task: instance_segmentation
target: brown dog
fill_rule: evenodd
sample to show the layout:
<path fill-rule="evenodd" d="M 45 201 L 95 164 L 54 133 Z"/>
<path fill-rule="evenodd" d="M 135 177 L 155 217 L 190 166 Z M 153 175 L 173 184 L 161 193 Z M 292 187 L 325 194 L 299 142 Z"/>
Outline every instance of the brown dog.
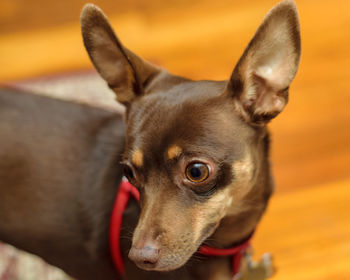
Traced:
<path fill-rule="evenodd" d="M 120 182 L 122 165 L 128 180 L 140 190 L 140 214 L 138 202 L 130 202 L 125 212 L 122 236 L 122 251 L 126 267 L 126 279 L 231 279 L 230 257 L 197 257 L 196 252 L 202 243 L 221 248 L 229 247 L 247 238 L 255 229 L 266 207 L 273 188 L 268 157 L 269 139 L 266 124 L 283 110 L 288 100 L 288 88 L 297 71 L 300 54 L 300 42 L 298 16 L 294 2 L 284 1 L 269 12 L 242 56 L 228 81 L 194 81 L 171 74 L 143 60 L 124 47 L 117 38 L 101 10 L 93 5 L 85 6 L 82 13 L 82 31 L 85 45 L 93 64 L 117 96 L 118 101 L 126 106 L 126 129 L 124 146 L 124 130 L 120 117 L 99 110 L 42 98 L 25 97 L 3 92 L 0 113 L 7 122 L 0 122 L 0 132 L 6 136 L 0 138 L 1 158 L 7 157 L 0 164 L 0 198 L 5 202 L 0 204 L 0 239 L 37 254 L 79 279 L 119 279 L 108 252 L 107 232 L 112 205 L 117 186 Z M 20 118 L 35 111 L 34 115 L 24 124 Z M 116 165 L 123 150 L 122 164 Z M 127 238 L 133 231 L 132 242 Z"/>
<path fill-rule="evenodd" d="M 141 214 L 134 233 L 129 257 L 141 268 L 146 270 L 167 271 L 176 269 L 184 265 L 204 242 L 221 247 L 227 247 L 247 237 L 255 228 L 265 209 L 273 188 L 268 159 L 268 133 L 265 125 L 283 110 L 288 100 L 288 88 L 296 73 L 300 55 L 300 43 L 298 17 L 294 2 L 284 1 L 269 12 L 239 61 L 228 82 L 194 81 L 173 75 L 146 62 L 121 45 L 101 10 L 92 5 L 87 5 L 82 12 L 82 30 L 85 46 L 95 67 L 116 94 L 118 101 L 126 106 L 127 135 L 123 160 L 129 179 L 141 192 Z M 206 279 L 212 268 L 209 264 L 193 270 L 204 270 L 196 279 Z"/>

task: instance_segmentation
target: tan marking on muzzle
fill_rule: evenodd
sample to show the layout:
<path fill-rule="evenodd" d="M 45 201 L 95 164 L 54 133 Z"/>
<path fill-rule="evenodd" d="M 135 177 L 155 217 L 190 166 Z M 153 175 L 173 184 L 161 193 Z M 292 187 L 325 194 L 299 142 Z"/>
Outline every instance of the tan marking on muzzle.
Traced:
<path fill-rule="evenodd" d="M 230 196 L 230 191 L 227 187 L 227 189 L 215 195 L 202 205 L 197 207 L 194 212 L 194 219 L 193 228 L 194 240 L 198 240 L 202 237 L 201 234 L 202 230 L 210 223 L 218 223 L 226 214 L 228 209 L 231 205 L 232 199 Z"/>
<path fill-rule="evenodd" d="M 142 167 L 143 165 L 143 161 L 144 157 L 142 151 L 138 149 L 134 151 L 131 158 L 133 164 L 138 167 Z"/>

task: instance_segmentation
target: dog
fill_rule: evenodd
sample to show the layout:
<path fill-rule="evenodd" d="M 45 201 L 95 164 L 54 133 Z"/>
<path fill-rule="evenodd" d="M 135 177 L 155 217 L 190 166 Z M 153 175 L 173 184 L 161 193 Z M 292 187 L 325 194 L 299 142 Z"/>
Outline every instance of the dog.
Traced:
<path fill-rule="evenodd" d="M 289 86 L 296 74 L 300 58 L 299 22 L 295 2 L 285 0 L 273 8 L 266 16 L 235 67 L 228 81 L 195 81 L 172 74 L 144 60 L 123 46 L 115 34 L 106 17 L 98 7 L 88 3 L 83 9 L 81 19 L 83 41 L 92 63 L 126 109 L 124 116 L 94 108 L 47 98 L 30 96 L 7 90 L 1 91 L 0 154 L 2 160 L 0 164 L 0 239 L 40 256 L 78 279 L 232 279 L 231 257 L 211 257 L 198 254 L 199 247 L 230 248 L 248 239 L 254 231 L 266 208 L 274 187 L 269 160 L 269 143 L 268 122 L 279 114 L 287 104 Z M 108 233 L 114 200 L 123 174 L 139 192 L 140 201 L 130 200 L 123 214 L 123 224 L 121 234 L 121 253 L 126 272 L 122 276 L 115 268 L 109 248 Z"/>

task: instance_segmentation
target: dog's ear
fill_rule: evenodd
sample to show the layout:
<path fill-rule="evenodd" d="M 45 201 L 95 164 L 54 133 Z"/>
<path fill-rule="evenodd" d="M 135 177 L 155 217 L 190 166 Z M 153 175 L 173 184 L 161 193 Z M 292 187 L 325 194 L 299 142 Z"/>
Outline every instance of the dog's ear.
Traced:
<path fill-rule="evenodd" d="M 299 63 L 300 55 L 300 40 L 298 15 L 295 3 L 292 1 L 284 1 L 277 5 L 268 13 L 244 52 L 233 72 L 225 92 L 235 99 L 236 107 L 245 120 L 252 124 L 265 124 L 283 110 L 288 101 L 288 89 L 291 82 L 295 77 Z"/>
<path fill-rule="evenodd" d="M 143 60 L 139 57 L 124 47 L 119 41 L 102 10 L 92 4 L 88 4 L 84 6 L 81 15 L 81 20 L 82 34 L 85 47 L 93 64 L 102 77 L 107 82 L 109 87 L 117 94 L 117 100 L 125 105 L 129 105 L 136 97 L 143 94 L 145 84 L 149 82 L 155 76 L 160 72 L 160 69 Z"/>

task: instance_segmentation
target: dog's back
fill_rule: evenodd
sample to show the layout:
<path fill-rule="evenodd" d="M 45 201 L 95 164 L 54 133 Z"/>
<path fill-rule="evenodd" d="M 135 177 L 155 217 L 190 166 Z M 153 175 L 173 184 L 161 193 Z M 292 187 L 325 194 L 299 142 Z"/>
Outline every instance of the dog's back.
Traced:
<path fill-rule="evenodd" d="M 124 136 L 124 125 L 120 116 L 115 113 L 83 105 L 1 88 L 0 96 L 0 240 L 10 243 L 20 248 L 38 255 L 50 262 L 59 266 L 74 276 L 85 279 L 91 279 L 116 277 L 108 256 L 98 254 L 107 252 L 108 211 L 110 211 L 117 185 L 121 177 L 120 170 L 113 168 L 119 160 L 119 156 L 123 148 Z"/>

